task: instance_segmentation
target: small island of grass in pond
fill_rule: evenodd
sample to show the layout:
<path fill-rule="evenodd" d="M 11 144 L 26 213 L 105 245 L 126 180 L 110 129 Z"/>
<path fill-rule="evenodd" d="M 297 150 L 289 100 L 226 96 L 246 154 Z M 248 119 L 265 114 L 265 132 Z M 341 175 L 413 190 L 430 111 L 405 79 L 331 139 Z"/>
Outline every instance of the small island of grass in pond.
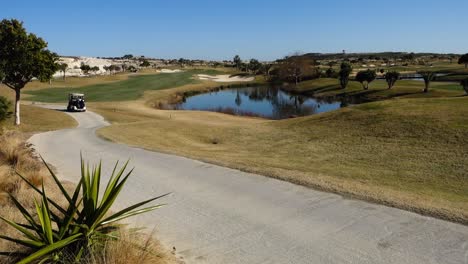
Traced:
<path fill-rule="evenodd" d="M 246 88 L 236 88 L 206 93 L 188 97 L 182 102 L 174 106 L 177 110 L 193 110 L 214 111 L 237 115 L 262 117 L 272 119 L 282 119 L 299 116 L 305 116 L 335 110 L 342 107 L 342 103 L 338 101 L 322 100 L 305 95 L 292 94 L 275 87 L 250 87 Z"/>

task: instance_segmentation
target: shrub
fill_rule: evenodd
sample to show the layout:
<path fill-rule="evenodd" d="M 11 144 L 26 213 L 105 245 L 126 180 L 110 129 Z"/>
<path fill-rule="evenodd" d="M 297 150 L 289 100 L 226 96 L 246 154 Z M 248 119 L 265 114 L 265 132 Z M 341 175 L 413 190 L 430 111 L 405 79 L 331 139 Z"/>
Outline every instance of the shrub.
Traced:
<path fill-rule="evenodd" d="M 363 87 L 364 90 L 368 90 L 369 88 L 369 84 L 375 80 L 376 78 L 376 72 L 372 70 L 368 69 L 369 70 L 358 72 L 355 78 L 355 80 L 361 83 Z"/>
<path fill-rule="evenodd" d="M 10 111 L 11 107 L 11 101 L 10 101 L 6 98 L 2 96 L 0 96 L 0 122 L 3 121 L 8 118 L 12 115 L 12 112 Z"/>
<path fill-rule="evenodd" d="M 116 222 L 126 218 L 154 210 L 162 205 L 157 205 L 144 208 L 141 207 L 166 195 L 153 198 L 136 204 L 111 215 L 110 210 L 133 170 L 126 172 L 128 162 L 119 169 L 117 163 L 105 188 L 102 197 L 99 197 L 101 182 L 101 163 L 91 170 L 81 159 L 81 179 L 72 194 L 68 192 L 47 164 L 43 161 L 58 188 L 65 199 L 66 203 L 64 207 L 48 197 L 43 184 L 40 189 L 18 172 L 18 176 L 41 197 L 39 201 L 34 200 L 35 210 L 34 214 L 28 211 L 27 207 L 10 194 L 10 198 L 23 217 L 23 221 L 17 222 L 11 221 L 0 215 L 0 219 L 21 233 L 25 238 L 19 239 L 10 236 L 0 235 L 2 239 L 21 245 L 29 250 L 26 252 L 11 252 L 21 260 L 17 263 L 28 263 L 37 261 L 57 262 L 64 257 L 71 256 L 77 261 L 84 257 L 88 257 L 102 246 L 102 242 L 107 240 L 117 229 Z"/>

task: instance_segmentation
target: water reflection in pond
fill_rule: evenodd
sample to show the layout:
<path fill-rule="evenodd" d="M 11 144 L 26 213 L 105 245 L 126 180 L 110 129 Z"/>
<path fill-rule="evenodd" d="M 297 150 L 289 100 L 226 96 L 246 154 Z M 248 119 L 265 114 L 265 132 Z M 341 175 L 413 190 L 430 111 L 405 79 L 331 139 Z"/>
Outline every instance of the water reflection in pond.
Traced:
<path fill-rule="evenodd" d="M 193 110 L 201 110 L 223 112 L 237 115 L 258 116 L 273 119 L 281 119 L 298 116 L 303 116 L 335 110 L 343 106 L 339 101 L 330 101 L 320 100 L 305 95 L 291 94 L 275 87 L 249 87 L 247 88 L 235 88 L 201 94 L 186 98 L 185 101 L 175 106 L 176 109 Z"/>

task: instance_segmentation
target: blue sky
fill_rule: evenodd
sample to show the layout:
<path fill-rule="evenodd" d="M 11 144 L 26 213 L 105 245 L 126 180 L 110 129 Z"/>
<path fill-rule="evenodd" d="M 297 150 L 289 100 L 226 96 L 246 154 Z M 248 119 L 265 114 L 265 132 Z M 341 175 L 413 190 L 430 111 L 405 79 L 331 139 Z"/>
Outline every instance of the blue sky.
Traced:
<path fill-rule="evenodd" d="M 425 1 L 397 0 L 392 1 L 364 0 L 348 1 L 330 0 L 319 1 L 287 0 L 277 1 L 249 0 L 226 1 L 198 0 L 152 0 L 76 1 L 2 0 L 0 7 L 0 18 L 16 18 L 24 21 L 25 27 L 48 41 L 50 49 L 62 55 L 101 56 L 120 56 L 127 53 L 162 58 L 172 58 L 231 59 L 236 53 L 245 59 L 253 57 L 264 60 L 280 58 L 293 52 L 339 52 L 344 49 L 350 52 L 404 51 L 425 52 L 468 53 L 468 22 L 466 15 L 468 4 L 466 0 Z"/>

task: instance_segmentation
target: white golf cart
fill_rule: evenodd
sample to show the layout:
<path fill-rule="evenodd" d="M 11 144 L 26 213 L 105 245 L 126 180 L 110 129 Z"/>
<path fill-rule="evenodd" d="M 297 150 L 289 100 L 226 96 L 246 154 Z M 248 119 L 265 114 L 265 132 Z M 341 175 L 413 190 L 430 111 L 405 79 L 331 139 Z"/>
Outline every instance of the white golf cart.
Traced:
<path fill-rule="evenodd" d="M 67 111 L 72 112 L 84 112 L 86 111 L 86 107 L 85 103 L 84 94 L 76 93 L 70 93 L 69 96 L 69 100 L 67 108 Z"/>

